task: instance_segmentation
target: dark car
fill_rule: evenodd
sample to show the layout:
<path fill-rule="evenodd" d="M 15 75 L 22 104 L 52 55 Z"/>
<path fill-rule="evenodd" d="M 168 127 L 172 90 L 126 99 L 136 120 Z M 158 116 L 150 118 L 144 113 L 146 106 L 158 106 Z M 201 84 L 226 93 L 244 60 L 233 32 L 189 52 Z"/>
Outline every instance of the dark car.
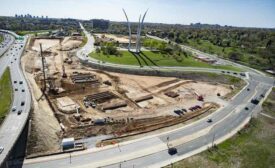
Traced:
<path fill-rule="evenodd" d="M 23 84 L 23 81 L 20 81 L 19 84 Z"/>
<path fill-rule="evenodd" d="M 22 111 L 23 110 L 19 110 L 17 113 L 17 115 L 21 115 Z"/>
<path fill-rule="evenodd" d="M 259 102 L 259 100 L 257 99 L 253 99 L 252 98 L 251 103 L 257 105 Z"/>
<path fill-rule="evenodd" d="M 25 104 L 25 102 L 23 100 L 21 103 L 21 106 L 24 106 Z"/>
<path fill-rule="evenodd" d="M 178 153 L 176 148 L 172 147 L 174 148 L 170 148 L 169 147 L 168 152 L 170 155 L 174 155 Z"/>
<path fill-rule="evenodd" d="M 25 92 L 25 89 L 22 89 L 22 92 Z"/>
<path fill-rule="evenodd" d="M 245 107 L 245 110 L 249 110 L 249 108 L 247 107 Z"/>
<path fill-rule="evenodd" d="M 18 91 L 17 87 L 16 89 L 15 87 L 15 91 Z"/>
<path fill-rule="evenodd" d="M 174 112 L 175 113 L 178 115 L 183 115 L 183 113 L 181 109 L 175 109 Z"/>
<path fill-rule="evenodd" d="M 241 76 L 246 76 L 245 73 L 240 73 Z"/>
<path fill-rule="evenodd" d="M 207 121 L 208 123 L 212 123 L 212 119 L 208 119 Z"/>

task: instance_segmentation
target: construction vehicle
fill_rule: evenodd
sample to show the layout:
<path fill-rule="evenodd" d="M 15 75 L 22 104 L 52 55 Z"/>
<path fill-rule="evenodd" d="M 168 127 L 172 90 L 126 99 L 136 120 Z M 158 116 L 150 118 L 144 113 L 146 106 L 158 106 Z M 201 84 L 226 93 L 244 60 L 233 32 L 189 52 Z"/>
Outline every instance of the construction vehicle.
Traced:
<path fill-rule="evenodd" d="M 194 92 L 197 97 L 197 100 L 200 101 L 204 101 L 204 99 L 202 95 L 200 95 L 196 92 Z"/>

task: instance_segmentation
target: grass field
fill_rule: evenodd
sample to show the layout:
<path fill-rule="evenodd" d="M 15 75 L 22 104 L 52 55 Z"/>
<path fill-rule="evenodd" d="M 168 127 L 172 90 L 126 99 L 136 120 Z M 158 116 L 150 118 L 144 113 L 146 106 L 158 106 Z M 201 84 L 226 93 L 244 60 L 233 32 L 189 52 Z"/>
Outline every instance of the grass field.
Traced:
<path fill-rule="evenodd" d="M 215 168 L 233 168 L 237 167 L 242 168 L 271 168 L 275 167 L 275 145 L 274 141 L 275 137 L 275 120 L 266 117 L 258 114 L 258 117 L 251 120 L 250 124 L 236 135 L 230 139 L 220 144 L 217 149 L 203 152 L 203 153 L 196 155 L 174 164 L 173 165 L 173 168 L 194 168 L 198 167 Z M 274 115 L 275 108 L 275 104 L 269 105 L 266 102 L 275 102 L 275 88 L 269 96 L 263 105 L 263 112 L 266 113 L 272 112 Z M 166 168 L 172 167 L 172 166 L 167 166 Z"/>
<path fill-rule="evenodd" d="M 186 44 L 186 45 L 190 46 L 207 53 L 214 54 L 218 54 L 216 55 L 221 56 L 224 58 L 229 59 L 228 56 L 229 53 L 234 51 L 235 52 L 241 53 L 243 55 L 239 58 L 242 59 L 238 62 L 251 67 L 258 69 L 262 69 L 263 67 L 259 66 L 261 65 L 257 63 L 261 62 L 263 64 L 268 64 L 266 61 L 259 56 L 249 54 L 245 52 L 242 49 L 238 48 L 228 47 L 222 48 L 224 47 L 217 46 L 209 42 L 210 41 L 202 40 L 196 41 L 192 40 L 188 40 Z"/>
<path fill-rule="evenodd" d="M 4 39 L 2 35 L 0 35 L 0 42 L 1 44 Z"/>
<path fill-rule="evenodd" d="M 84 33 L 83 32 L 80 34 L 84 37 L 82 42 L 80 46 L 81 47 L 85 46 L 88 40 Z"/>
<path fill-rule="evenodd" d="M 10 76 L 10 72 L 9 69 L 7 69 L 2 76 L 0 80 L 0 124 L 2 123 L 5 117 L 7 112 L 9 111 L 11 105 L 12 99 L 12 88 Z"/>
<path fill-rule="evenodd" d="M 218 66 L 212 65 L 199 61 L 195 60 L 193 57 L 189 56 L 188 57 L 182 56 L 180 60 L 175 58 L 171 56 L 164 55 L 158 52 L 144 51 L 139 55 L 137 56 L 127 51 L 119 51 L 123 54 L 121 56 L 107 55 L 105 55 L 101 53 L 94 53 L 96 52 L 90 53 L 91 57 L 104 62 L 108 62 L 112 63 L 130 65 L 151 66 L 174 66 L 193 67 L 212 68 L 230 70 L 241 71 L 240 69 L 232 66 Z"/>
<path fill-rule="evenodd" d="M 47 33 L 52 30 L 39 30 L 35 31 L 18 31 L 15 33 L 21 36 L 23 36 L 29 34 L 43 33 Z"/>

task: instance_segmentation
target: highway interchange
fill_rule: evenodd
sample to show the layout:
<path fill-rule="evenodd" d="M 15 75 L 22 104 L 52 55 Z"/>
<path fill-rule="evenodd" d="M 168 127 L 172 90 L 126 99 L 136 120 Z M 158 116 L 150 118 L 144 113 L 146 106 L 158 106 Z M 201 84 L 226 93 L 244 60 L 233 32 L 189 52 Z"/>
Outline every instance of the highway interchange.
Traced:
<path fill-rule="evenodd" d="M 25 160 L 23 168 L 50 167 L 122 167 L 161 167 L 193 155 L 207 149 L 207 148 L 212 146 L 212 143 L 219 143 L 232 136 L 246 124 L 248 123 L 253 113 L 256 113 L 260 111 L 260 105 L 255 105 L 250 102 L 252 98 L 256 98 L 261 101 L 265 98 L 273 85 L 274 80 L 261 74 L 260 74 L 253 70 L 248 72 L 245 77 L 238 75 L 237 76 L 242 78 L 247 82 L 247 86 L 237 95 L 231 100 L 228 106 L 222 108 L 208 116 L 182 128 L 176 130 L 134 140 L 106 147 L 89 149 L 83 152 L 78 152 L 72 153 L 26 160 Z M 80 25 L 88 39 L 87 44 L 76 54 L 82 61 L 105 66 L 145 70 L 157 70 L 198 71 L 218 73 L 223 73 L 221 70 L 201 68 L 171 67 L 144 67 L 124 65 L 120 65 L 108 63 L 103 63 L 86 56 L 94 49 L 93 45 L 94 41 L 93 37 Z M 167 144 L 171 147 L 176 147 L 178 152 L 176 155 L 169 155 Z M 210 117 L 214 121 L 211 123 L 206 122 Z M 232 76 L 234 74 L 229 71 Z"/>
<path fill-rule="evenodd" d="M 57 155 L 25 160 L 23 167 L 27 168 L 76 167 L 155 167 L 160 167 L 180 160 L 200 152 L 212 146 L 212 143 L 219 143 L 235 134 L 239 130 L 249 121 L 253 113 L 255 114 L 260 111 L 260 105 L 255 105 L 250 102 L 253 97 L 263 101 L 274 84 L 274 80 L 254 70 L 249 69 L 245 77 L 238 75 L 237 76 L 244 79 L 248 85 L 237 95 L 231 100 L 227 106 L 220 109 L 208 116 L 193 123 L 178 129 L 172 131 L 146 137 L 110 146 L 99 148 L 92 148 L 84 151 Z M 2 164 L 17 139 L 28 118 L 31 102 L 31 96 L 25 79 L 20 66 L 20 57 L 22 54 L 26 40 L 26 38 L 22 41 L 16 40 L 5 54 L 0 59 L 0 75 L 2 75 L 6 67 L 10 67 L 11 71 L 12 81 L 23 81 L 22 85 L 13 83 L 13 87 L 19 90 L 14 92 L 13 106 L 17 107 L 16 111 L 20 109 L 24 112 L 20 115 L 15 112 L 10 111 L 0 129 L 0 145 L 4 147 L 4 150 L 0 157 Z M 119 65 L 108 63 L 104 63 L 87 57 L 87 54 L 94 50 L 93 44 L 95 39 L 81 26 L 88 39 L 87 44 L 76 54 L 81 60 L 95 64 L 106 66 L 144 70 L 175 71 L 198 71 L 218 73 L 222 73 L 222 70 L 204 68 L 170 67 L 146 67 L 140 68 L 139 66 Z M 170 147 L 176 147 L 178 153 L 174 155 L 169 155 L 167 144 Z M 208 123 L 207 121 L 210 117 L 214 122 Z M 22 100 L 25 100 L 25 105 L 21 107 Z M 193 49 L 192 52 L 200 52 Z M 23 88 L 26 92 L 20 92 Z M 233 73 L 229 71 L 230 75 L 234 75 Z"/>
<path fill-rule="evenodd" d="M 16 108 L 10 111 L 6 117 L 0 128 L 0 144 L 4 149 L 0 156 L 0 162 L 2 165 L 11 151 L 27 122 L 31 106 L 31 98 L 27 83 L 21 68 L 20 58 L 24 50 L 25 45 L 27 38 L 23 38 L 22 40 L 17 40 L 18 36 L 12 32 L 0 30 L 4 32 L 7 40 L 5 43 L 6 47 L 0 49 L 0 53 L 4 53 L 0 58 L 0 77 L 8 67 L 10 69 L 12 85 L 13 89 L 13 98 L 12 107 Z"/>

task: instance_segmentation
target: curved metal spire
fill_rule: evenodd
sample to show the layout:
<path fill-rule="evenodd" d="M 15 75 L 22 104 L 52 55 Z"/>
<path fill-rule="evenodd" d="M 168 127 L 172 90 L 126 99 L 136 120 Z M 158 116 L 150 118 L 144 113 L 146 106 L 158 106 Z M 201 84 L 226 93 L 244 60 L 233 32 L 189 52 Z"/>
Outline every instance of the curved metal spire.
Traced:
<path fill-rule="evenodd" d="M 130 23 L 127 15 L 124 9 L 122 9 L 124 13 L 127 20 L 128 27 L 129 35 L 129 42 L 128 49 L 130 52 L 131 46 L 131 37 L 132 39 L 131 35 L 132 37 L 131 32 L 131 23 Z"/>
<path fill-rule="evenodd" d="M 147 9 L 143 16 L 141 23 L 139 23 L 139 29 L 137 42 L 138 46 L 137 44 L 137 49 L 138 51 L 136 52 L 140 52 L 140 39 L 142 27 L 143 27 L 145 18 L 147 13 L 149 9 Z"/>
<path fill-rule="evenodd" d="M 140 15 L 137 29 L 136 42 L 136 52 L 139 52 L 139 43 L 141 28 L 141 15 Z"/>

